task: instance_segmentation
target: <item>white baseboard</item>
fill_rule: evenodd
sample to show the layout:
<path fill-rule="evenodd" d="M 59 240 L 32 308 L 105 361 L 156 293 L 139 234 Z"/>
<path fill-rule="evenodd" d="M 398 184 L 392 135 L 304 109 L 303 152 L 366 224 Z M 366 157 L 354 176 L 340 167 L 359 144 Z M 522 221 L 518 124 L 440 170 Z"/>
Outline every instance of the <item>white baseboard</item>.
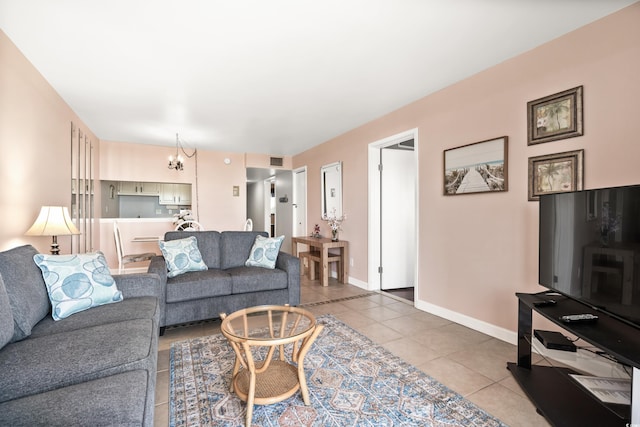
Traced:
<path fill-rule="evenodd" d="M 629 375 L 624 370 L 621 365 L 587 351 L 570 352 L 557 350 L 552 350 L 545 348 L 543 344 L 536 339 L 532 337 L 532 351 L 539 354 L 548 359 L 552 359 L 563 364 L 578 370 L 595 376 L 627 378 Z M 517 345 L 517 333 L 439 306 L 421 301 L 416 301 L 415 307 L 419 309 L 438 316 L 514 345 Z"/>
<path fill-rule="evenodd" d="M 363 289 L 366 290 L 375 290 L 373 289 L 369 289 L 368 283 L 363 281 L 361 281 L 350 276 L 349 275 L 348 282 L 348 283 Z"/>
<path fill-rule="evenodd" d="M 419 309 L 446 319 L 470 328 L 488 335 L 501 340 L 515 345 L 517 342 L 517 333 L 468 316 L 439 306 L 419 300 L 415 302 L 415 307 Z"/>

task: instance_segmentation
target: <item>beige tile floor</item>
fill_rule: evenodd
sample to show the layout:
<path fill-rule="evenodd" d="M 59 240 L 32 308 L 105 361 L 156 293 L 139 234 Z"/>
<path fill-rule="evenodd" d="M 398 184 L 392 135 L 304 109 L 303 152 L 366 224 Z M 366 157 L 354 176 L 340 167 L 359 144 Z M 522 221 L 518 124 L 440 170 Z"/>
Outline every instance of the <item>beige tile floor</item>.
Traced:
<path fill-rule="evenodd" d="M 506 369 L 506 361 L 516 361 L 516 350 L 515 346 L 414 308 L 411 302 L 380 293 L 372 296 L 310 306 L 307 308 L 317 315 L 331 314 L 468 399 L 512 427 L 549 426 L 547 422 L 540 416 Z M 155 426 L 165 426 L 169 425 L 169 355 L 172 342 L 219 332 L 219 322 L 210 322 L 196 325 L 171 328 L 160 338 L 156 392 Z M 340 299 L 365 293 L 362 289 L 351 285 L 340 284 L 335 279 L 331 279 L 328 287 L 323 288 L 318 281 L 310 281 L 303 277 L 301 284 L 301 303 L 306 304 Z"/>

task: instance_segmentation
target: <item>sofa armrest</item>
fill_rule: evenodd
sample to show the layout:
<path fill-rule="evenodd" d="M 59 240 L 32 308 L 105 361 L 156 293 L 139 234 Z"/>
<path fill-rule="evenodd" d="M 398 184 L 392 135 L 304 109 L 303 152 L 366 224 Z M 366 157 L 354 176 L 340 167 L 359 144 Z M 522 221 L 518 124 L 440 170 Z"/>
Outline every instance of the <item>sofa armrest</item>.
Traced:
<path fill-rule="evenodd" d="M 289 305 L 296 306 L 300 304 L 300 260 L 292 255 L 281 251 L 278 255 L 276 262 L 276 268 L 284 271 L 287 273 L 287 277 L 289 294 Z"/>
<path fill-rule="evenodd" d="M 138 273 L 134 274 L 130 274 L 114 275 L 113 277 L 119 290 L 122 292 L 124 298 L 140 297 L 145 296 L 152 296 L 158 298 L 159 318 L 159 326 L 163 327 L 165 323 L 166 279 L 163 283 L 161 279 L 157 274 L 143 273 Z"/>
<path fill-rule="evenodd" d="M 163 256 L 156 256 L 152 258 L 147 271 L 149 273 L 155 274 L 159 276 L 160 280 L 166 287 L 167 277 L 167 268 L 165 260 Z"/>

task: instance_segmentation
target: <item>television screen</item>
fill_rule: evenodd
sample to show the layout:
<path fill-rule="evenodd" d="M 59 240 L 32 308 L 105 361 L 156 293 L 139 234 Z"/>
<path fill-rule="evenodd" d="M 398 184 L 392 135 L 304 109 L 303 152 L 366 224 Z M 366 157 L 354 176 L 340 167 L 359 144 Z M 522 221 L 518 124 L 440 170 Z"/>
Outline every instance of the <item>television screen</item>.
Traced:
<path fill-rule="evenodd" d="M 541 195 L 539 209 L 539 283 L 547 288 L 582 301 L 593 307 L 640 326 L 640 185 Z"/>

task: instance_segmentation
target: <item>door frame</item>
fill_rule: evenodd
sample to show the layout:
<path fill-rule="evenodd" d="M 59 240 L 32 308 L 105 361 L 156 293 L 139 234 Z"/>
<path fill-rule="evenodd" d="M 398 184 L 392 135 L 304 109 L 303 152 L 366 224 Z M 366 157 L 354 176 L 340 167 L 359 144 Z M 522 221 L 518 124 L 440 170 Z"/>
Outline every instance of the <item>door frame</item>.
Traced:
<path fill-rule="evenodd" d="M 418 128 L 414 128 L 368 144 L 368 263 L 368 290 L 381 290 L 381 283 L 378 268 L 380 264 L 380 229 L 381 225 L 380 210 L 380 183 L 378 167 L 380 163 L 380 149 L 411 139 L 414 139 L 414 159 L 416 163 L 415 184 L 415 222 L 414 227 L 416 236 L 419 236 L 419 160 Z M 414 282 L 415 302 L 419 297 L 418 275 L 419 247 L 418 241 L 416 237 L 416 245 Z"/>
<path fill-rule="evenodd" d="M 293 211 L 292 215 L 293 219 L 292 235 L 294 234 L 297 228 L 297 223 L 299 216 L 303 221 L 303 227 L 305 234 L 307 229 L 307 165 L 300 167 L 293 170 L 293 179 L 292 184 L 293 188 L 292 207 Z M 297 208 L 297 206 L 293 206 L 293 204 L 298 204 L 297 196 L 299 195 L 299 190 L 296 183 L 297 181 L 295 176 L 299 173 L 304 173 L 304 184 L 302 189 L 303 193 L 304 203 L 304 212 L 300 212 Z"/>

